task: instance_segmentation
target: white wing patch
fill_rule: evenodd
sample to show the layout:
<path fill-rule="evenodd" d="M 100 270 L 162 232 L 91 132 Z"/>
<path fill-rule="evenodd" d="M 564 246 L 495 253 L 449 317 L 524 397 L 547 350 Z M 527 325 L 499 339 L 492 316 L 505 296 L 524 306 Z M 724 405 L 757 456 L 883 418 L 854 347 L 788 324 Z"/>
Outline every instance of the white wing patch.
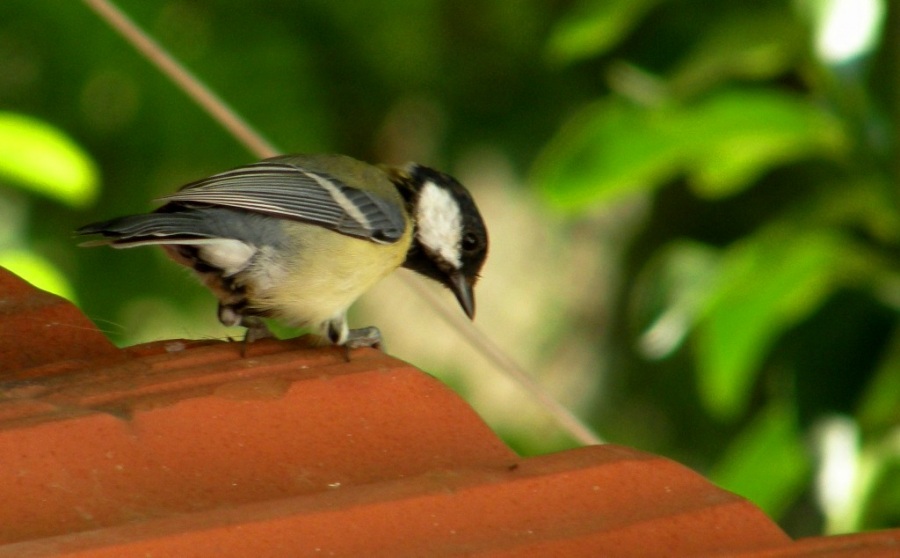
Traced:
<path fill-rule="evenodd" d="M 229 277 L 245 269 L 257 251 L 255 247 L 234 239 L 207 239 L 199 240 L 195 239 L 189 243 L 198 247 L 200 257 L 210 264 L 223 270 L 223 276 Z"/>
<path fill-rule="evenodd" d="M 336 203 L 349 215 L 365 229 L 371 229 L 371 225 L 368 219 L 359 208 L 344 195 L 333 183 L 317 174 L 298 169 L 301 172 L 312 179 L 330 194 Z"/>
<path fill-rule="evenodd" d="M 462 267 L 461 254 L 462 216 L 458 203 L 446 189 L 438 186 L 432 182 L 426 182 L 421 188 L 416 206 L 417 238 L 424 248 L 458 270 Z"/>
<path fill-rule="evenodd" d="M 198 248 L 202 259 L 211 265 L 222 270 L 224 276 L 231 276 L 245 269 L 257 251 L 256 247 L 235 239 L 211 238 L 171 239 L 164 236 L 136 241 L 122 241 L 112 244 L 112 239 L 108 239 L 86 243 L 81 245 L 98 245 L 107 244 L 116 249 L 123 249 L 149 245 L 183 245 L 194 246 Z"/>

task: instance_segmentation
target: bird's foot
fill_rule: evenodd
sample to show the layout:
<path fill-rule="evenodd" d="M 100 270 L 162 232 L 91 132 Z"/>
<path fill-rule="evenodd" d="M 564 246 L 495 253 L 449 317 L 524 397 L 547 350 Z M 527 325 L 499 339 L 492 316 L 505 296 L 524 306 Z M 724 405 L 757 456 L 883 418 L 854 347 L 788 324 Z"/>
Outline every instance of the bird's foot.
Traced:
<path fill-rule="evenodd" d="M 251 343 L 261 339 L 276 337 L 262 320 L 254 319 L 251 321 L 245 318 L 244 322 L 240 324 L 247 328 L 246 334 L 244 339 L 245 343 Z"/>
<path fill-rule="evenodd" d="M 379 349 L 383 349 L 383 341 L 379 329 L 376 327 L 372 326 L 370 327 L 354 329 L 349 330 L 348 338 L 345 344 L 349 349 L 353 349 L 367 347 L 371 347 Z"/>
<path fill-rule="evenodd" d="M 372 347 L 383 351 L 383 341 L 380 332 L 377 327 L 371 327 L 353 329 L 349 330 L 348 336 L 346 342 L 339 347 L 343 350 L 344 361 L 350 362 L 350 351 L 359 348 Z"/>
<path fill-rule="evenodd" d="M 247 328 L 242 345 L 241 352 L 241 356 L 244 357 L 250 344 L 258 340 L 268 338 L 275 338 L 275 336 L 266 325 L 262 319 L 255 317 L 244 317 L 240 325 Z"/>

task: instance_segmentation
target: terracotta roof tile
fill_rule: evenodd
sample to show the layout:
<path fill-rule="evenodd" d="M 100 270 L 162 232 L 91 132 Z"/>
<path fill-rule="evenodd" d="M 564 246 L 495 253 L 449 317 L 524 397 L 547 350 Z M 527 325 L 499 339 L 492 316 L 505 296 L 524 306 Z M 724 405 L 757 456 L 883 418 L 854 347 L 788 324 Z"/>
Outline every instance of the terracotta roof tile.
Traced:
<path fill-rule="evenodd" d="M 462 400 L 438 381 L 407 364 L 370 349 L 355 351 L 348 363 L 335 348 L 310 348 L 302 340 L 257 342 L 241 357 L 239 344 L 223 342 L 167 341 L 119 350 L 113 347 L 74 307 L 0 270 L 0 310 L 3 314 L 0 349 L 5 366 L 0 381 L 0 479 L 0 556 L 416 556 L 600 556 L 694 555 L 713 556 L 885 556 L 898 549 L 900 531 L 793 542 L 752 504 L 712 485 L 689 469 L 663 458 L 611 444 L 522 459 L 505 446 Z"/>
<path fill-rule="evenodd" d="M 82 367 L 85 362 L 99 358 L 118 356 L 118 351 L 88 319 L 75 307 L 64 299 L 37 289 L 0 267 L 0 361 L 4 367 L 4 372 L 28 369 L 32 374 L 51 373 Z"/>

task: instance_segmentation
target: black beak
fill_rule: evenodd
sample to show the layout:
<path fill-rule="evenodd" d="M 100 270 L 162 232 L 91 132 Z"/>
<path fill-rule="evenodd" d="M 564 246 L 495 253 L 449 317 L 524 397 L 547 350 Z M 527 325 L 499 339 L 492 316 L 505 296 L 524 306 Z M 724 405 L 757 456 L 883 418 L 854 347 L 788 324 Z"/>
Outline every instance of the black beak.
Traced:
<path fill-rule="evenodd" d="M 449 286 L 454 293 L 459 303 L 466 314 L 470 319 L 474 319 L 475 309 L 474 293 L 472 285 L 466 276 L 460 272 L 455 272 L 449 276 Z"/>

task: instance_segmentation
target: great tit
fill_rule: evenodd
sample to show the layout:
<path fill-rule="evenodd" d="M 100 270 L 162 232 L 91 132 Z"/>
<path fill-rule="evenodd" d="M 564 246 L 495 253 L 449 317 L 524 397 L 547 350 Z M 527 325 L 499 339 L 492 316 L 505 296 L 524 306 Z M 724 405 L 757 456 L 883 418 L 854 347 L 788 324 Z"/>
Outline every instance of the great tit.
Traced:
<path fill-rule="evenodd" d="M 87 225 L 75 231 L 80 235 L 101 235 L 105 237 L 82 245 L 109 245 L 117 249 L 159 244 L 175 262 L 192 268 L 219 300 L 218 318 L 225 326 L 246 326 L 246 342 L 272 335 L 261 318 L 276 318 L 292 326 L 311 328 L 345 349 L 381 344 L 377 327 L 348 330 L 346 314 L 351 304 L 381 278 L 402 265 L 449 287 L 470 319 L 475 316 L 474 287 L 488 251 L 488 234 L 471 194 L 453 177 L 415 163 L 402 167 L 373 166 L 343 155 L 289 155 L 270 158 L 187 184 L 175 193 L 158 200 L 166 203 L 153 213 L 128 216 Z"/>

